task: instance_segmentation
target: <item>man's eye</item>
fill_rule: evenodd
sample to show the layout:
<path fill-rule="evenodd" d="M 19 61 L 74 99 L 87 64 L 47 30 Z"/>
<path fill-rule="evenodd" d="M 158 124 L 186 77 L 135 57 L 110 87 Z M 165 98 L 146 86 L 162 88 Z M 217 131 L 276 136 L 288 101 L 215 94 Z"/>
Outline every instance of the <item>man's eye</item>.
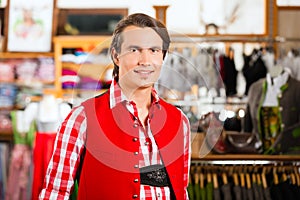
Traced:
<path fill-rule="evenodd" d="M 130 48 L 130 52 L 137 52 L 139 50 L 136 48 Z"/>
<path fill-rule="evenodd" d="M 161 51 L 162 50 L 158 48 L 155 48 L 151 49 L 151 52 L 154 53 L 160 53 Z"/>

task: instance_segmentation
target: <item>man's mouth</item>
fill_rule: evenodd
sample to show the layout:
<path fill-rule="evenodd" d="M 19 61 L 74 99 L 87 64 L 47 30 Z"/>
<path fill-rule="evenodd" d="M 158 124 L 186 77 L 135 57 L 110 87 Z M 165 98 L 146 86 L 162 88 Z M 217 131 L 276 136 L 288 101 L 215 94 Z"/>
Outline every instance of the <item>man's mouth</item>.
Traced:
<path fill-rule="evenodd" d="M 155 71 L 153 70 L 134 70 L 134 72 L 139 74 L 142 75 L 149 75 Z"/>

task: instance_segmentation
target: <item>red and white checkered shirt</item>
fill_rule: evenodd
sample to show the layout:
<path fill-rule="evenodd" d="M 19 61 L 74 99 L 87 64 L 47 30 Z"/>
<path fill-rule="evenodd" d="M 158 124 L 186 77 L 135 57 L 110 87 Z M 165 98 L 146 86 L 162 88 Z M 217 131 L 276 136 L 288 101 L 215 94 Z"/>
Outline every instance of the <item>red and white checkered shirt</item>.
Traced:
<path fill-rule="evenodd" d="M 63 199 L 68 200 L 74 184 L 74 179 L 76 175 L 76 170 L 79 165 L 80 159 L 80 154 L 84 147 L 86 135 L 87 122 L 84 108 L 82 105 L 74 108 L 62 124 L 57 135 L 53 155 L 49 163 L 46 176 L 43 190 L 41 191 L 39 199 Z M 147 124 L 145 127 L 139 126 L 140 149 L 139 150 L 142 154 L 144 159 L 139 162 L 140 167 L 156 164 L 163 164 L 155 141 L 149 125 L 149 120 L 147 120 Z M 138 119 L 138 112 L 135 103 L 126 99 L 117 83 L 114 80 L 110 88 L 110 107 L 112 108 L 119 103 L 126 101 L 128 111 Z M 156 187 L 141 184 L 140 189 L 140 199 L 147 200 L 157 199 L 162 200 L 166 200 L 170 199 L 170 192 L 169 187 Z M 184 178 L 183 176 L 185 188 L 187 187 L 189 174 L 190 160 L 190 129 L 188 120 L 185 116 L 183 122 L 184 132 Z M 159 98 L 154 88 L 152 91 L 152 104 L 159 104 Z M 185 195 L 185 199 L 189 199 L 186 191 Z"/>

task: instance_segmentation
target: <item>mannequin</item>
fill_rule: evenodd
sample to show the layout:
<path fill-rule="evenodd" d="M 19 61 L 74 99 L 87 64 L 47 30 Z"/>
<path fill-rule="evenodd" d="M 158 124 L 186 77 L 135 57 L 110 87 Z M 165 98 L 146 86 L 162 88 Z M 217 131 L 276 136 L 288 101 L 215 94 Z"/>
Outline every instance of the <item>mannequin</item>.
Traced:
<path fill-rule="evenodd" d="M 263 144 L 263 150 L 265 154 L 289 153 L 287 154 L 295 153 L 295 148 L 300 146 L 300 137 L 292 136 L 292 131 L 300 127 L 300 82 L 290 76 L 290 70 L 286 68 L 283 68 L 276 64 L 271 71 L 267 73 L 266 78 L 259 80 L 252 85 L 249 90 L 247 112 L 245 118 L 245 132 L 252 132 L 258 135 Z M 287 139 L 293 142 L 293 145 L 289 144 L 281 144 L 283 138 Z"/>
<path fill-rule="evenodd" d="M 32 195 L 32 199 L 38 199 L 39 192 L 41 191 L 44 177 L 45 176 L 48 163 L 51 157 L 56 137 L 56 132 L 59 126 L 68 114 L 70 112 L 71 108 L 69 104 L 61 101 L 60 99 L 55 98 L 55 96 L 51 94 L 45 94 L 42 98 L 40 102 L 34 102 L 29 104 L 25 110 L 27 112 L 33 114 L 32 119 L 36 124 L 37 130 L 35 138 L 35 142 L 33 152 L 33 159 L 34 167 L 33 176 Z"/>

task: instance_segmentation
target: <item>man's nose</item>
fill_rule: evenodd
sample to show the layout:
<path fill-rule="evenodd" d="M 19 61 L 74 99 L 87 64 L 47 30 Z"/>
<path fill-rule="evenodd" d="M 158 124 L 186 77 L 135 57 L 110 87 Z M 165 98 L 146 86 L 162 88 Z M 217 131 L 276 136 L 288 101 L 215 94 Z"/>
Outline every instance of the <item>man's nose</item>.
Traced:
<path fill-rule="evenodd" d="M 150 55 L 150 51 L 148 49 L 144 49 L 142 50 L 141 51 L 139 57 L 139 64 L 142 65 L 146 65 L 144 66 L 150 65 L 150 58 L 151 60 Z"/>

